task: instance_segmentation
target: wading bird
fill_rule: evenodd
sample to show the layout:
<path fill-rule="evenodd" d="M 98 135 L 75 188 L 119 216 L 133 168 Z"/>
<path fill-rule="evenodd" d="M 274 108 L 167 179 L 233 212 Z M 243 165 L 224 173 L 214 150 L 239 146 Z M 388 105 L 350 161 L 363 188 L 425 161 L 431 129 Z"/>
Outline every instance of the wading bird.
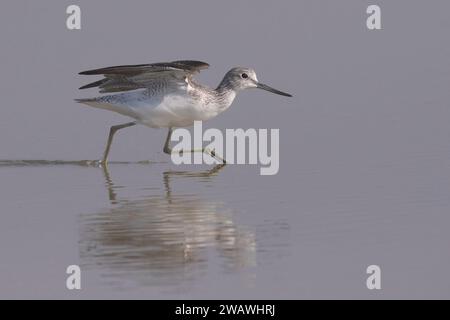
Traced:
<path fill-rule="evenodd" d="M 270 87 L 258 81 L 254 70 L 248 68 L 236 67 L 227 72 L 222 81 L 215 90 L 197 83 L 192 75 L 210 66 L 205 62 L 184 60 L 164 63 L 116 66 L 80 72 L 79 75 L 103 75 L 104 79 L 85 85 L 79 89 L 94 88 L 98 86 L 100 93 L 109 93 L 109 95 L 86 99 L 76 99 L 76 101 L 93 107 L 112 111 L 135 119 L 133 121 L 111 127 L 107 144 L 100 164 L 107 165 L 108 156 L 114 135 L 118 130 L 140 124 L 155 128 L 168 128 L 168 134 L 162 151 L 171 155 L 170 140 L 174 128 L 192 126 L 195 121 L 204 121 L 212 118 L 229 108 L 239 91 L 248 88 L 259 88 L 280 95 L 291 97 L 291 95 Z M 204 149 L 183 150 L 178 152 L 204 152 L 224 163 L 224 159 L 215 154 L 214 150 L 209 150 Z"/>

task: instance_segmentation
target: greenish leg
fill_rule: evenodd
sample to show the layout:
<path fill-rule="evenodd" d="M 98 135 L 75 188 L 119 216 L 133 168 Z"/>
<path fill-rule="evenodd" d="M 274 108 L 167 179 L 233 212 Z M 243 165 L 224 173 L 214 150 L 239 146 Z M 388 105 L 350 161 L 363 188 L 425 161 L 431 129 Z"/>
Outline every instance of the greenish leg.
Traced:
<path fill-rule="evenodd" d="M 106 166 L 107 165 L 107 161 L 110 150 L 114 135 L 118 130 L 136 125 L 136 122 L 131 122 L 123 124 L 110 127 L 110 131 L 106 147 L 104 153 L 102 161 L 101 159 L 101 164 L 105 165 Z"/>
<path fill-rule="evenodd" d="M 193 153 L 198 152 L 205 153 L 209 155 L 215 159 L 219 161 L 224 165 L 226 164 L 226 160 L 216 154 L 214 150 L 211 150 L 207 148 L 202 148 L 200 149 L 182 150 L 176 152 L 180 154 L 181 154 L 185 152 Z M 172 149 L 169 145 L 170 143 L 170 139 L 173 132 L 173 128 L 169 128 L 168 134 L 166 139 L 165 144 L 163 149 L 164 153 L 171 155 L 174 151 Z"/>
<path fill-rule="evenodd" d="M 163 150 L 163 152 L 170 155 L 172 152 L 172 148 L 171 150 L 169 143 L 170 145 L 170 139 L 172 135 L 173 131 L 173 128 L 169 128 L 168 130 L 168 134 L 166 138 Z"/>

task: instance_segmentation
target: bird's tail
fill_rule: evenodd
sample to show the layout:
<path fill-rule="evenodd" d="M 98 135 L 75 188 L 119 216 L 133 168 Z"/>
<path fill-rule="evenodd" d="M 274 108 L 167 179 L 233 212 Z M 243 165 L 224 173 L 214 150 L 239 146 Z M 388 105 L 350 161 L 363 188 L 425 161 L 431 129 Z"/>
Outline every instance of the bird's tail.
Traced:
<path fill-rule="evenodd" d="M 101 109 L 112 111 L 127 116 L 137 119 L 138 115 L 130 108 L 126 106 L 113 104 L 106 102 L 104 100 L 96 98 L 88 98 L 86 99 L 75 99 L 76 102 L 96 108 Z"/>
<path fill-rule="evenodd" d="M 74 99 L 75 102 L 80 103 L 86 103 L 90 101 L 93 101 L 93 99 Z"/>
<path fill-rule="evenodd" d="M 95 108 L 105 109 L 115 111 L 110 105 L 103 103 L 97 99 L 93 98 L 86 98 L 82 99 L 73 99 L 78 103 L 84 104 Z"/>

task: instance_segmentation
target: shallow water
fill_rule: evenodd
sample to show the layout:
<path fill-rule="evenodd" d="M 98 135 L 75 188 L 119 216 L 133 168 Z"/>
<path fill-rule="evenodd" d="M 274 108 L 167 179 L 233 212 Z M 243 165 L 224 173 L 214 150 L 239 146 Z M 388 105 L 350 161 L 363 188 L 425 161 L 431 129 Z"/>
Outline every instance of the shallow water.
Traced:
<path fill-rule="evenodd" d="M 426 183 L 387 195 L 380 186 L 371 191 L 353 188 L 352 184 L 333 185 L 335 180 L 326 173 L 298 170 L 291 179 L 255 176 L 256 168 L 229 165 L 222 168 L 194 167 L 178 168 L 168 163 L 111 163 L 108 169 L 97 167 L 86 161 L 1 161 L 0 168 L 2 178 L 0 239 L 2 255 L 0 279 L 2 297 L 44 297 L 91 298 L 95 297 L 198 298 L 336 298 L 449 297 L 449 282 L 444 276 L 450 265 L 448 250 L 448 196 L 431 189 L 434 199 L 430 199 Z M 76 292 L 65 290 L 65 268 L 72 264 L 80 265 L 82 272 L 82 291 Z M 383 272 L 381 293 L 366 289 L 366 267 L 372 264 L 380 265 Z M 390 170 L 399 171 L 391 165 L 360 173 L 362 179 L 373 180 Z M 292 179 L 298 181 L 297 190 L 285 189 Z M 415 171 L 412 164 L 406 171 Z"/>

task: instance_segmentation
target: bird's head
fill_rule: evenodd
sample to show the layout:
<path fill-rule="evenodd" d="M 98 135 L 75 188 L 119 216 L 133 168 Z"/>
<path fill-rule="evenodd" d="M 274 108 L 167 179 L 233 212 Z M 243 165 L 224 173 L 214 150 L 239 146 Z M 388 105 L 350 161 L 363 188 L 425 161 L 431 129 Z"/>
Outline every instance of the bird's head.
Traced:
<path fill-rule="evenodd" d="M 259 82 L 256 75 L 255 71 L 253 69 L 240 67 L 237 67 L 230 70 L 225 76 L 221 84 L 231 89 L 238 91 L 245 89 L 252 88 L 258 88 L 277 94 L 285 96 L 292 97 L 292 95 L 275 89 Z"/>

